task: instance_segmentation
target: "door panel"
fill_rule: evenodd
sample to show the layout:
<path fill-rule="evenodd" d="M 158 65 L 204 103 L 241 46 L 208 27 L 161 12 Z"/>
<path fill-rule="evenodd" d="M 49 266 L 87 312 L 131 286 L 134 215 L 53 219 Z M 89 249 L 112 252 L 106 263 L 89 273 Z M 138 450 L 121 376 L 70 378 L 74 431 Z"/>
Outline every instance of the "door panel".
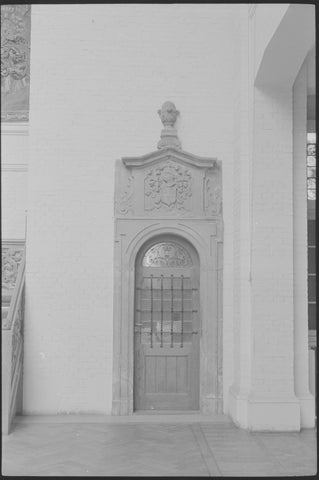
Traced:
<path fill-rule="evenodd" d="M 187 251 L 184 256 L 181 244 L 174 247 L 174 242 L 168 242 L 171 253 L 179 249 L 179 265 L 175 266 L 178 261 L 173 260 L 163 267 L 164 260 L 156 258 L 156 245 L 150 249 L 153 256 L 151 260 L 145 256 L 136 267 L 136 283 L 134 339 L 134 410 L 186 410 L 199 409 L 199 291 L 198 266 Z M 165 243 L 161 242 L 160 248 L 165 251 Z M 154 266 L 154 257 L 156 261 Z"/>

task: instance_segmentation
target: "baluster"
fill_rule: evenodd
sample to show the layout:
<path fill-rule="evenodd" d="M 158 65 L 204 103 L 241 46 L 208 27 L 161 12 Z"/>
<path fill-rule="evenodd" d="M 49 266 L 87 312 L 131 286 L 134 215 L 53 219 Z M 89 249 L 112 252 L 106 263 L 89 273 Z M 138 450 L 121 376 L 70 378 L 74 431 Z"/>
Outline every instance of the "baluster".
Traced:
<path fill-rule="evenodd" d="M 181 343 L 180 347 L 183 348 L 183 338 L 184 320 L 184 313 L 183 296 L 184 282 L 184 278 L 182 274 L 181 277 Z"/>
<path fill-rule="evenodd" d="M 160 347 L 163 347 L 163 275 L 161 275 L 161 340 Z"/>
<path fill-rule="evenodd" d="M 171 344 L 170 346 L 172 349 L 173 345 L 173 309 L 174 311 L 173 306 L 173 275 L 171 275 Z"/>
<path fill-rule="evenodd" d="M 151 280 L 150 288 L 151 302 L 151 312 L 150 310 L 151 316 L 151 327 L 150 336 L 151 338 L 150 347 L 153 348 L 153 275 L 150 276 Z"/>

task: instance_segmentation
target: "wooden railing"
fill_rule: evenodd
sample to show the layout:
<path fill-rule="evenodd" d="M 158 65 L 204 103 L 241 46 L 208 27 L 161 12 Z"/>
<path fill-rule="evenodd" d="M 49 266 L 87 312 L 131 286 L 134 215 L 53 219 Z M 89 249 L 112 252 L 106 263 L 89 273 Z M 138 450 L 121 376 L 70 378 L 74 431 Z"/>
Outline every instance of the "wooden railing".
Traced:
<path fill-rule="evenodd" d="M 22 408 L 23 358 L 23 335 L 24 301 L 25 265 L 25 253 L 24 246 L 15 241 L 15 245 L 11 245 L 2 244 L 2 434 L 9 434 L 12 420 L 17 412 L 21 413 Z"/>

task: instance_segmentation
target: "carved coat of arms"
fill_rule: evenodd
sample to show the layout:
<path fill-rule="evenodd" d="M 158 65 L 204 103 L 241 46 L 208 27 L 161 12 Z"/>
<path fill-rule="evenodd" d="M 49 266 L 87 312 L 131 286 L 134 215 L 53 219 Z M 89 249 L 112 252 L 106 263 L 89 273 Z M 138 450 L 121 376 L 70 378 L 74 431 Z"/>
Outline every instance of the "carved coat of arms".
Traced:
<path fill-rule="evenodd" d="M 191 187 L 191 182 L 192 178 L 189 170 L 185 169 L 181 166 L 176 164 L 171 161 L 167 161 L 164 165 L 151 170 L 147 174 L 145 178 L 144 188 L 145 200 L 145 210 L 162 209 L 167 211 L 178 210 L 190 210 L 190 197 L 192 196 Z"/>

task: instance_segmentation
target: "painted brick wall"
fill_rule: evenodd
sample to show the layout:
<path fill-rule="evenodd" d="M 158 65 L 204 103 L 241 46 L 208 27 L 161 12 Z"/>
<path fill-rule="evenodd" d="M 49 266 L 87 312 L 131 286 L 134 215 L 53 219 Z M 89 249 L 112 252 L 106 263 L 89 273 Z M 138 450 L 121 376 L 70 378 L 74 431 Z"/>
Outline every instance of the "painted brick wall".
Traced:
<path fill-rule="evenodd" d="M 250 291 L 250 239 L 251 235 L 250 212 L 251 194 L 250 190 L 251 160 L 250 156 L 251 146 L 250 130 L 251 126 L 251 109 L 251 89 L 249 73 L 249 51 L 250 45 L 249 40 L 248 17 L 247 9 L 241 9 L 241 20 L 237 25 L 239 40 L 236 46 L 236 65 L 234 83 L 234 141 L 233 186 L 234 191 L 233 202 L 233 226 L 234 230 L 233 253 L 233 263 L 234 267 L 233 284 L 234 303 L 233 308 L 233 336 L 237 339 L 232 346 L 232 351 L 228 354 L 233 356 L 233 364 L 234 372 L 232 389 L 238 394 L 246 394 L 249 389 L 251 364 L 250 351 L 250 306 L 251 302 Z"/>
<path fill-rule="evenodd" d="M 231 331 L 232 315 L 232 236 L 233 208 L 232 189 L 234 121 L 233 116 L 234 48 L 236 37 L 234 27 L 240 6 L 216 5 L 173 5 L 34 5 L 32 11 L 32 26 L 30 144 L 28 211 L 27 285 L 26 292 L 24 409 L 25 413 L 90 412 L 110 413 L 112 392 L 113 254 L 113 204 L 115 159 L 128 155 L 138 155 L 155 150 L 160 135 L 161 125 L 157 112 L 164 100 L 172 99 L 181 113 L 178 128 L 183 149 L 199 155 L 216 156 L 223 162 L 224 200 L 223 211 L 225 226 L 224 249 L 224 307 L 225 336 Z M 224 371 L 229 383 L 233 358 L 224 359 Z"/>
<path fill-rule="evenodd" d="M 1 166 L 2 178 L 1 187 L 2 239 L 24 239 L 26 227 L 25 225 L 27 202 L 27 175 L 29 148 L 29 142 L 27 126 L 15 124 L 3 124 L 1 128 Z"/>

